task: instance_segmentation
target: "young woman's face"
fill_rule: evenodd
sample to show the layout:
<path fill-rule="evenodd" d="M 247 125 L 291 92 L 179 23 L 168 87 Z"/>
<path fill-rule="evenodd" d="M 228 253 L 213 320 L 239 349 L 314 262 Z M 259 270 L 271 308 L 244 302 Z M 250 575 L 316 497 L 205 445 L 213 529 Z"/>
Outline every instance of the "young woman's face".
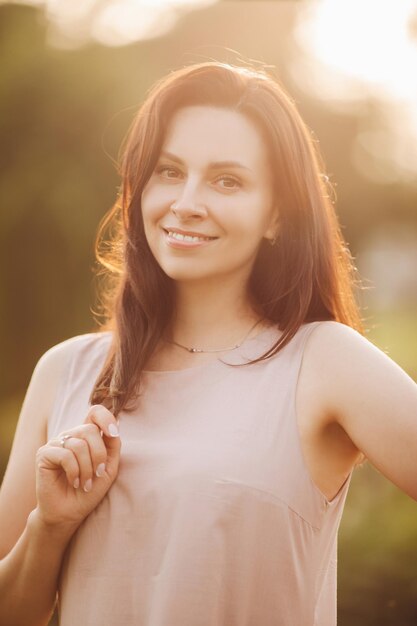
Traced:
<path fill-rule="evenodd" d="M 174 280 L 185 281 L 216 279 L 232 274 L 243 279 L 248 278 L 263 236 L 270 239 L 276 232 L 276 210 L 273 204 L 271 168 L 263 139 L 254 124 L 245 116 L 230 109 L 205 106 L 191 106 L 178 110 L 172 119 L 156 167 L 142 193 L 142 210 L 146 237 L 153 255 L 164 272 Z M 214 238 L 209 240 L 185 240 L 167 232 L 168 230 L 188 232 L 194 236 Z"/>

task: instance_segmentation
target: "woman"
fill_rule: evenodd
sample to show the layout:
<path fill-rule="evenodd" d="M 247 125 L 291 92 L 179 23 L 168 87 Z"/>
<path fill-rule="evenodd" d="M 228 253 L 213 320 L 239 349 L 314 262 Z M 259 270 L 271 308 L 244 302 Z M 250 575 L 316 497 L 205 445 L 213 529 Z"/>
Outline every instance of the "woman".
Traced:
<path fill-rule="evenodd" d="M 97 332 L 71 338 L 48 350 L 37 364 L 24 401 L 0 498 L 1 595 L 0 622 L 10 624 L 47 624 L 57 593 L 61 625 L 232 626 L 330 626 L 336 624 L 336 566 L 337 532 L 353 469 L 366 456 L 387 478 L 417 500 L 415 472 L 417 453 L 417 385 L 398 365 L 366 339 L 353 294 L 355 268 L 339 228 L 319 154 L 291 98 L 275 79 L 260 71 L 210 61 L 176 70 L 153 86 L 137 116 L 124 147 L 121 196 L 99 229 L 96 253 L 111 276 L 102 293 L 107 323 Z M 104 235 L 111 226 L 111 247 Z"/>

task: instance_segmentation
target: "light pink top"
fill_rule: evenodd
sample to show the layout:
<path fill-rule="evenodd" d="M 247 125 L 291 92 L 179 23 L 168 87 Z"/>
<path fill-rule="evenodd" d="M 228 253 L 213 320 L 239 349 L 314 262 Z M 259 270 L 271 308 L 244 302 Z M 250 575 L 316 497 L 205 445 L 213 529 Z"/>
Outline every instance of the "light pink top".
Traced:
<path fill-rule="evenodd" d="M 60 626 L 336 626 L 337 532 L 352 474 L 330 503 L 312 481 L 303 458 L 295 413 L 295 393 L 305 341 L 316 326 L 325 322 L 303 324 L 289 344 L 269 360 L 243 368 L 231 368 L 218 360 L 181 371 L 145 372 L 143 392 L 135 413 L 120 413 L 121 457 L 118 476 L 108 493 L 75 533 L 65 555 L 58 589 Z M 48 425 L 48 438 L 85 421 L 91 387 L 104 361 L 111 337 L 110 333 L 92 333 L 70 338 L 76 348 Z M 276 328 L 268 328 L 222 359 L 229 363 L 241 363 L 264 353 L 281 334 Z"/>

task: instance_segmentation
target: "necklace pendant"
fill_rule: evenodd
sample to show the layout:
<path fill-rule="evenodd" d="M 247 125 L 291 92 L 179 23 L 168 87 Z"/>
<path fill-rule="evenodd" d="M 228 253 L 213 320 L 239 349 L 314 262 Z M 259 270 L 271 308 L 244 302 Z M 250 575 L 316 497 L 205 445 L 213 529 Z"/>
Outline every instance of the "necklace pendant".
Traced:
<path fill-rule="evenodd" d="M 199 352 L 203 352 L 202 351 L 201 349 L 194 348 L 190 348 L 189 351 L 193 353 Z"/>

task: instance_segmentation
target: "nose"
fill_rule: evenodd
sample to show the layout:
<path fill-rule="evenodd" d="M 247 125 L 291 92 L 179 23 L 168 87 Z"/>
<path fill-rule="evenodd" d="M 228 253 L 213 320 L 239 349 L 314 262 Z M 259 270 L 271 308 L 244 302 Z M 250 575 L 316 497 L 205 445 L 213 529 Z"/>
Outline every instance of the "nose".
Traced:
<path fill-rule="evenodd" d="M 199 201 L 196 186 L 192 187 L 186 184 L 183 188 L 183 192 L 171 205 L 171 209 L 175 215 L 183 219 L 193 216 L 204 216 L 207 212 L 205 206 Z"/>

